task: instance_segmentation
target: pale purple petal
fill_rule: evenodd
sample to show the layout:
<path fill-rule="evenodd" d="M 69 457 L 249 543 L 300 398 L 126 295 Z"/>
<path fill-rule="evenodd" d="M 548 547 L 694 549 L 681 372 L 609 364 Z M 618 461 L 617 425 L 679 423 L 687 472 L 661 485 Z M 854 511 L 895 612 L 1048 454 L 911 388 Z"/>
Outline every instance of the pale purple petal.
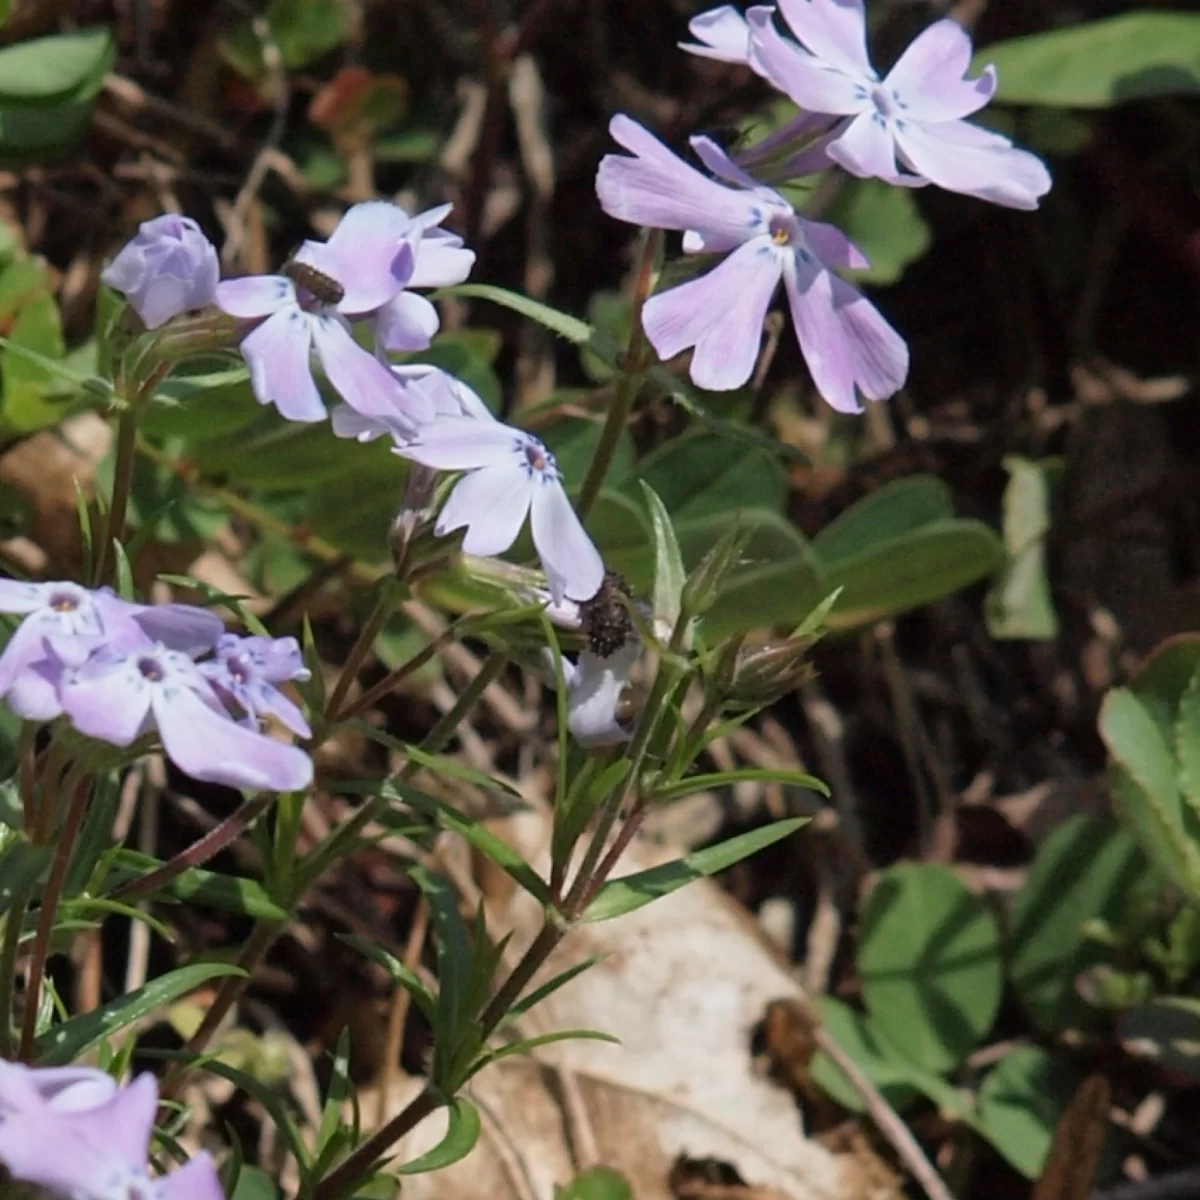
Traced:
<path fill-rule="evenodd" d="M 849 122 L 845 129 L 828 144 L 827 155 L 854 176 L 889 179 L 898 174 L 893 136 L 888 124 L 872 110 L 862 113 Z"/>
<path fill-rule="evenodd" d="M 860 73 L 848 74 L 780 36 L 770 18 L 755 11 L 749 13 L 752 58 L 766 78 L 799 106 L 814 113 L 844 115 L 860 112 L 869 104 L 869 82 Z"/>
<path fill-rule="evenodd" d="M 212 304 L 219 275 L 219 265 L 215 249 L 193 219 L 174 214 L 165 214 L 140 225 L 138 233 L 121 251 L 101 274 L 102 281 L 126 296 L 149 329 L 154 329 L 180 313 Z"/>
<path fill-rule="evenodd" d="M 699 56 L 726 62 L 745 65 L 749 65 L 749 30 L 745 16 L 733 6 L 726 5 L 698 14 L 688 24 L 689 33 L 696 39 L 695 43 L 679 42 L 680 48 Z"/>
<path fill-rule="evenodd" d="M 229 315 L 244 319 L 251 319 L 269 315 L 287 307 L 298 305 L 294 283 L 284 275 L 269 276 L 252 276 L 222 281 L 217 285 L 215 298 L 218 307 Z"/>
<path fill-rule="evenodd" d="M 132 610 L 129 615 L 151 641 L 162 643 L 170 649 L 194 655 L 212 648 L 224 632 L 224 624 L 220 617 L 209 610 L 186 604 L 168 603 L 160 605 L 126 606 Z M 100 596 L 96 602 L 107 630 L 110 619 L 109 615 L 112 598 Z"/>
<path fill-rule="evenodd" d="M 463 282 L 469 275 L 474 265 L 476 257 L 475 252 L 465 247 L 462 238 L 448 231 L 436 228 L 428 228 L 416 247 L 416 260 L 412 275 L 408 282 L 407 287 L 444 287 Z M 450 205 L 441 206 L 449 211 Z"/>
<path fill-rule="evenodd" d="M 411 218 L 414 229 L 420 232 L 424 237 L 436 234 L 442 234 L 449 237 L 457 237 L 447 231 L 437 229 L 453 210 L 453 204 L 447 202 L 422 211 Z"/>
<path fill-rule="evenodd" d="M 75 1135 L 66 1114 L 57 1117 L 47 1113 L 22 1112 L 6 1116 L 0 1123 L 0 1162 L 14 1178 L 36 1184 L 67 1196 L 88 1197 L 96 1179 L 111 1175 L 112 1167 L 107 1150 Z M 63 1152 L 68 1144 L 71 1152 Z"/>
<path fill-rule="evenodd" d="M 0 1120 L 6 1114 L 25 1111 L 39 1112 L 46 1106 L 58 1113 L 95 1107 L 108 1101 L 117 1091 L 116 1081 L 108 1073 L 95 1068 L 77 1066 L 55 1067 L 28 1067 L 22 1064 L 0 1061 Z"/>
<path fill-rule="evenodd" d="M 467 531 L 463 544 L 464 553 L 482 556 L 495 556 L 509 549 L 516 539 L 529 508 L 535 485 L 514 455 L 511 461 L 487 467 L 467 475 L 457 483 L 442 509 L 435 530 L 439 537 L 465 526 Z"/>
<path fill-rule="evenodd" d="M 37 583 L 8 579 L 0 579 L 0 612 L 18 614 L 30 613 L 46 605 L 50 590 L 58 585 L 51 583 Z M 85 589 L 79 588 L 81 594 Z"/>
<path fill-rule="evenodd" d="M 153 701 L 155 719 L 165 752 L 180 770 L 192 778 L 239 788 L 284 792 L 304 789 L 312 782 L 312 761 L 301 749 L 247 729 L 210 708 L 190 688 L 179 686 L 168 690 L 156 690 Z"/>
<path fill-rule="evenodd" d="M 310 354 L 312 338 L 311 318 L 295 304 L 279 311 L 243 338 L 240 348 L 249 368 L 252 388 L 259 403 L 274 404 L 282 415 L 291 420 L 309 422 L 322 420 L 327 415 L 311 371 Z"/>
<path fill-rule="evenodd" d="M 944 188 L 1016 209 L 1033 210 L 1052 184 L 1049 173 L 1039 158 L 992 135 L 985 139 L 978 137 L 978 128 L 957 120 L 933 125 L 907 123 L 896 131 L 898 147 L 907 165 L 914 171 Z"/>
<path fill-rule="evenodd" d="M 64 710 L 75 726 L 84 734 L 120 746 L 128 746 L 145 730 L 153 689 L 149 680 L 139 667 L 136 657 L 123 657 L 111 662 L 100 657 L 65 677 L 60 688 L 60 699 Z"/>
<path fill-rule="evenodd" d="M 605 658 L 584 650 L 580 655 L 569 681 L 564 677 L 568 690 L 568 730 L 582 745 L 592 747 L 617 744 L 627 740 L 630 735 L 617 721 L 617 708 L 631 671 L 641 652 L 641 642 L 631 638 L 625 646 Z M 570 665 L 564 660 L 564 668 Z"/>
<path fill-rule="evenodd" d="M 590 599 L 600 588 L 605 572 L 603 560 L 586 531 L 559 481 L 543 474 L 536 482 L 531 504 L 531 530 L 534 543 L 549 583 L 553 601 L 560 602 L 565 598 L 581 601 Z"/>
<path fill-rule="evenodd" d="M 736 160 L 741 167 L 752 169 L 765 158 L 773 158 L 793 144 L 806 144 L 815 136 L 826 130 L 835 118 L 827 114 L 800 112 L 749 148 L 737 151 Z"/>
<path fill-rule="evenodd" d="M 215 1166 L 207 1152 L 200 1151 L 183 1166 L 159 1180 L 157 1187 L 157 1200 L 226 1200 Z"/>
<path fill-rule="evenodd" d="M 141 1073 L 127 1086 L 120 1089 L 104 1104 L 63 1114 L 63 1124 L 72 1132 L 72 1149 L 82 1141 L 103 1150 L 106 1162 L 118 1164 L 130 1173 L 143 1173 L 147 1167 L 149 1143 L 158 1103 L 157 1081 L 151 1073 Z"/>
<path fill-rule="evenodd" d="M 355 341 L 342 321 L 334 315 L 313 317 L 312 327 L 316 351 L 328 381 L 348 405 L 368 415 L 390 415 L 402 404 L 399 386 L 387 367 Z M 417 419 L 428 420 L 433 416 L 432 408 L 423 406 L 418 396 L 415 402 Z"/>
<path fill-rule="evenodd" d="M 312 730 L 301 709 L 283 692 L 277 688 L 267 689 L 263 688 L 260 694 L 257 707 L 260 715 L 267 714 L 274 716 L 279 722 L 297 737 L 306 739 L 312 736 Z"/>
<path fill-rule="evenodd" d="M 867 300 L 848 284 L 814 262 L 798 254 L 785 268 L 784 277 L 793 321 L 800 347 L 819 393 L 836 410 L 846 412 L 862 411 L 855 387 L 870 399 L 882 399 L 898 390 L 907 375 L 908 353 L 905 343 Z"/>
<path fill-rule="evenodd" d="M 36 616 L 31 616 L 12 633 L 0 656 L 0 695 L 4 695 L 13 687 L 14 681 L 34 663 L 45 656 L 44 641 L 47 631 L 47 624 Z"/>
<path fill-rule="evenodd" d="M 368 201 L 348 208 L 326 244 L 307 240 L 295 254 L 296 261 L 312 265 L 338 282 L 345 291 L 337 306 L 339 312 L 350 315 L 369 312 L 392 298 L 408 282 L 413 270 L 414 258 L 412 244 L 420 231 L 413 228 L 413 220 L 401 207 L 386 201 Z"/>
<path fill-rule="evenodd" d="M 25 720 L 37 722 L 47 722 L 61 715 L 63 710 L 60 698 L 60 689 L 63 676 L 67 666 L 47 642 L 44 651 L 45 657 L 33 662 L 15 675 L 7 691 L 6 699 L 10 709 Z"/>
<path fill-rule="evenodd" d="M 801 219 L 801 227 L 805 238 L 817 256 L 824 264 L 845 269 L 862 269 L 870 266 L 869 259 L 841 231 L 831 224 Z"/>
<path fill-rule="evenodd" d="M 794 35 L 816 56 L 848 73 L 874 80 L 875 76 L 867 54 L 865 13 L 862 0 L 778 0 L 784 18 Z"/>
<path fill-rule="evenodd" d="M 391 352 L 410 352 L 422 350 L 428 347 L 440 324 L 437 310 L 429 300 L 411 291 L 402 291 L 378 310 L 373 319 L 373 327 L 377 344 Z"/>
<path fill-rule="evenodd" d="M 699 386 L 711 390 L 729 390 L 743 385 L 750 377 L 758 355 L 765 314 L 780 280 L 782 258 L 769 239 L 761 238 L 742 246 L 707 274 L 649 298 L 643 309 L 643 328 L 661 358 L 666 359 L 693 345 L 695 349 L 690 368 L 691 379 Z"/>
<path fill-rule="evenodd" d="M 601 161 L 595 185 L 601 206 L 610 216 L 636 224 L 659 228 L 682 230 L 694 229 L 709 233 L 720 234 L 738 242 L 754 235 L 763 222 L 763 200 L 750 193 L 732 189 L 709 179 L 682 161 L 646 130 L 626 116 L 616 115 L 610 123 L 610 133 L 616 141 L 637 156 L 607 155 Z"/>
<path fill-rule="evenodd" d="M 418 440 L 398 451 L 405 457 L 429 467 L 442 470 L 472 470 L 505 462 L 519 450 L 525 435 L 496 421 L 484 422 L 472 417 L 439 417 L 421 430 Z"/>
<path fill-rule="evenodd" d="M 344 403 L 334 407 L 331 416 L 332 430 L 336 436 L 366 443 L 381 437 L 390 437 L 398 443 L 407 442 L 415 433 L 416 425 L 398 414 L 383 416 L 370 416 L 360 413 Z"/>
<path fill-rule="evenodd" d="M 931 25 L 912 41 L 884 80 L 884 84 L 903 105 L 905 119 L 938 122 L 962 118 L 980 109 L 990 101 L 996 89 L 995 69 L 989 65 L 975 80 L 964 78 L 970 67 L 972 52 L 971 38 L 954 20 L 944 19 Z"/>
<path fill-rule="evenodd" d="M 736 186 L 752 191 L 759 190 L 763 186 L 729 157 L 729 156 L 717 143 L 707 136 L 700 135 L 689 138 L 689 143 L 693 150 L 704 165 L 712 174 Z"/>

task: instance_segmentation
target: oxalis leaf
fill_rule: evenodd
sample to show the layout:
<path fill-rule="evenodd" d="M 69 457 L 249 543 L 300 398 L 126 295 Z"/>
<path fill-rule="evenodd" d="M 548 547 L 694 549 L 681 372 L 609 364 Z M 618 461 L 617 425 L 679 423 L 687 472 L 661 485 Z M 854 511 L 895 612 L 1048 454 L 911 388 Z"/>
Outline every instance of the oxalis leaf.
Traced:
<path fill-rule="evenodd" d="M 607 920 L 635 910 L 700 878 L 713 875 L 788 836 L 808 823 L 808 818 L 790 818 L 740 835 L 717 845 L 694 852 L 678 860 L 606 882 L 582 914 L 585 921 Z"/>

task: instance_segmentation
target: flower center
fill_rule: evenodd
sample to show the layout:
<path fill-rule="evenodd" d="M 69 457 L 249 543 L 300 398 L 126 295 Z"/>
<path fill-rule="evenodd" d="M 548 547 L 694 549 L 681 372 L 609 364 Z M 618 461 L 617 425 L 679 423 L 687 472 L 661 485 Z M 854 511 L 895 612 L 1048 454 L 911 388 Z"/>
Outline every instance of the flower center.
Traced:
<path fill-rule="evenodd" d="M 895 91 L 887 88 L 880 83 L 871 88 L 870 98 L 874 106 L 876 117 L 885 122 L 896 119 L 905 106 L 900 100 Z"/>
<path fill-rule="evenodd" d="M 542 444 L 534 439 L 529 439 L 524 443 L 523 450 L 527 463 L 532 470 L 540 473 L 546 470 L 548 463 L 549 456 Z"/>
<path fill-rule="evenodd" d="M 337 280 L 308 264 L 292 260 L 284 266 L 283 271 L 297 286 L 307 292 L 315 300 L 326 305 L 336 305 L 344 298 L 345 289 Z"/>
<path fill-rule="evenodd" d="M 772 242 L 778 246 L 787 246 L 798 240 L 799 231 L 794 218 L 788 215 L 779 214 L 771 217 L 768 227 Z"/>
<path fill-rule="evenodd" d="M 250 668 L 243 659 L 235 655 L 231 655 L 225 661 L 226 668 L 234 681 L 240 684 L 246 683 L 252 674 Z"/>
<path fill-rule="evenodd" d="M 156 659 L 149 657 L 141 657 L 137 663 L 137 667 L 142 676 L 152 682 L 159 682 L 164 678 L 165 672 L 160 662 Z"/>
<path fill-rule="evenodd" d="M 56 593 L 50 597 L 49 606 L 53 611 L 60 613 L 69 613 L 77 611 L 80 606 L 78 597 L 68 593 Z"/>

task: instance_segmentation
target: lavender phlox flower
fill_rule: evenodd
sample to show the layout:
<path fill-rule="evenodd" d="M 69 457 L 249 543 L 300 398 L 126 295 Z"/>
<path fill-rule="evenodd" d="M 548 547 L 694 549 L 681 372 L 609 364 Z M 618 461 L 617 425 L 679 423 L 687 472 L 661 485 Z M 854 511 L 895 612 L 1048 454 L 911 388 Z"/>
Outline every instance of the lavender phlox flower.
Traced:
<path fill-rule="evenodd" d="M 149 1175 L 149 1147 L 158 1100 L 155 1077 L 144 1073 L 98 1106 L 64 1110 L 49 1103 L 23 1108 L 0 1119 L 0 1162 L 15 1179 L 35 1184 L 76 1200 L 224 1200 L 218 1174 L 209 1156 L 202 1151 L 174 1173 L 154 1178 Z"/>
<path fill-rule="evenodd" d="M 779 193 L 756 182 L 708 138 L 693 138 L 690 143 L 707 168 L 724 181 L 718 183 L 682 161 L 635 121 L 618 114 L 610 124 L 610 133 L 635 156 L 606 155 L 600 165 L 596 186 L 601 205 L 609 215 L 637 224 L 685 231 L 683 250 L 728 255 L 708 273 L 648 298 L 642 310 L 643 329 L 663 360 L 694 346 L 690 370 L 692 381 L 709 390 L 729 390 L 747 383 L 757 359 L 765 314 L 782 279 L 799 343 L 819 393 L 837 410 L 859 412 L 858 391 L 870 401 L 885 398 L 902 386 L 908 370 L 908 347 L 872 304 L 831 269 L 868 265 L 862 253 L 831 225 L 802 219 Z"/>
<path fill-rule="evenodd" d="M 117 1083 L 108 1073 L 95 1068 L 77 1066 L 55 1067 L 32 1067 L 0 1060 L 0 1123 L 12 1114 L 39 1110 L 46 1106 L 58 1112 L 76 1111 L 96 1107 L 108 1101 L 117 1092 Z"/>
<path fill-rule="evenodd" d="M 307 681 L 312 674 L 304 665 L 299 643 L 294 637 L 272 638 L 260 636 L 241 637 L 235 634 L 224 634 L 217 644 L 214 658 L 199 664 L 199 670 L 209 681 L 222 699 L 233 704 L 247 727 L 258 730 L 257 718 L 272 715 L 298 737 L 309 738 L 312 730 L 300 709 L 277 685 L 289 681 Z"/>
<path fill-rule="evenodd" d="M 476 257 L 474 252 L 465 248 L 462 237 L 439 227 L 453 208 L 449 203 L 418 214 L 412 218 L 415 259 L 411 276 L 407 281 L 405 289 L 379 308 L 371 321 L 377 345 L 383 350 L 395 352 L 418 351 L 427 348 L 440 325 L 437 311 L 429 300 L 408 289 L 423 287 L 443 287 L 462 282 L 469 275 Z"/>
<path fill-rule="evenodd" d="M 919 34 L 881 82 L 868 58 L 863 0 L 778 0 L 780 13 L 802 46 L 783 37 L 773 23 L 774 8 L 763 6 L 748 9 L 751 59 L 762 74 L 804 110 L 841 117 L 826 148 L 829 157 L 857 177 L 878 177 L 896 185 L 919 186 L 929 183 L 1015 208 L 1034 209 L 1051 184 L 1049 173 L 1036 156 L 1014 147 L 1007 138 L 963 120 L 989 103 L 996 89 L 996 71 L 990 66 L 974 79 L 965 78 L 972 59 L 971 38 L 950 18 L 938 21 Z"/>
<path fill-rule="evenodd" d="M 122 650 L 103 645 L 83 665 L 64 672 L 59 688 L 62 709 L 83 734 L 123 747 L 156 728 L 166 755 L 191 778 L 235 787 L 282 791 L 301 790 L 312 781 L 312 763 L 307 755 L 297 748 L 248 729 L 233 720 L 207 678 L 189 656 L 157 644 Z"/>
<path fill-rule="evenodd" d="M 216 298 L 220 309 L 240 319 L 266 318 L 241 340 L 241 350 L 249 368 L 253 390 L 260 403 L 274 404 L 285 417 L 299 421 L 319 421 L 326 415 L 310 364 L 314 350 L 331 385 L 349 405 L 367 414 L 386 411 L 397 403 L 397 386 L 386 365 L 353 340 L 349 320 L 370 317 L 398 295 L 414 273 L 414 243 L 422 234 L 403 210 L 388 202 L 370 201 L 349 208 L 327 242 L 304 241 L 282 274 L 227 280 L 218 285 Z M 415 412 L 414 417 L 426 419 L 432 414 Z"/>
<path fill-rule="evenodd" d="M 219 266 L 216 250 L 193 219 L 171 213 L 141 223 L 136 235 L 101 273 L 101 279 L 110 287 L 124 294 L 150 330 L 182 312 L 200 308 L 213 303 L 219 276 Z"/>
<path fill-rule="evenodd" d="M 332 413 L 332 429 L 337 436 L 368 442 L 383 436 L 391 437 L 398 446 L 407 443 L 416 435 L 419 425 L 410 415 L 417 407 L 431 412 L 432 416 L 462 416 L 491 420 L 491 415 L 483 401 L 469 386 L 440 368 L 427 364 L 392 365 L 391 370 L 399 385 L 403 400 L 390 411 L 369 415 L 358 412 L 347 405 L 338 406 Z M 420 398 L 418 404 L 407 400 L 409 392 L 417 393 Z"/>
<path fill-rule="evenodd" d="M 631 735 L 619 722 L 617 713 L 622 694 L 628 683 L 630 674 L 641 653 L 641 640 L 633 636 L 621 647 L 605 656 L 586 649 L 581 651 L 576 662 L 564 658 L 562 663 L 564 682 L 567 690 L 568 730 L 583 746 L 596 747 L 615 744 L 628 740 Z"/>
<path fill-rule="evenodd" d="M 757 71 L 759 66 L 750 57 L 750 31 L 746 16 L 732 5 L 724 5 L 698 14 L 689 21 L 688 30 L 697 41 L 677 43 L 682 49 L 695 55 L 724 62 L 749 66 Z"/>
<path fill-rule="evenodd" d="M 567 497 L 554 456 L 537 437 L 498 421 L 479 403 L 471 415 L 440 416 L 419 430 L 414 440 L 396 446 L 396 453 L 432 469 L 468 472 L 453 488 L 434 527 L 438 537 L 464 527 L 463 551 L 468 554 L 484 556 L 499 555 L 511 547 L 529 515 L 533 540 L 554 598 L 589 599 L 599 588 L 605 571 L 602 560 Z"/>
<path fill-rule="evenodd" d="M 79 666 L 99 646 L 130 647 L 161 642 L 171 648 L 193 655 L 214 646 L 224 630 L 220 618 L 207 610 L 180 604 L 144 605 L 124 601 L 107 588 L 91 590 L 69 581 L 36 583 L 0 579 L 0 611 L 24 616 L 0 655 L 0 693 L 17 714 L 29 720 L 47 721 L 62 712 L 58 691 L 58 676 L 64 666 Z"/>

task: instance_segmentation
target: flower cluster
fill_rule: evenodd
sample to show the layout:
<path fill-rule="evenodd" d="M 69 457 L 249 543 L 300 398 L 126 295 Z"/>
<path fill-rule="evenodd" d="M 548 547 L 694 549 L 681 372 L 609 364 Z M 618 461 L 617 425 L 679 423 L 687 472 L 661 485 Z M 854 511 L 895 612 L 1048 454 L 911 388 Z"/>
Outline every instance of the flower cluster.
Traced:
<path fill-rule="evenodd" d="M 724 391 L 747 383 L 757 358 L 765 313 L 782 280 L 796 333 L 818 391 L 838 411 L 860 411 L 860 398 L 883 399 L 901 388 L 908 371 L 908 348 L 879 312 L 835 270 L 868 266 L 866 258 L 836 228 L 801 217 L 774 185 L 836 164 L 852 174 L 906 187 L 938 186 L 1014 208 L 1034 209 L 1051 184 L 1042 162 L 998 134 L 964 120 L 984 106 L 996 91 L 993 68 L 970 80 L 971 38 L 951 19 L 939 20 L 917 37 L 882 81 L 868 59 L 863 0 L 780 0 L 742 13 L 728 5 L 699 15 L 689 25 L 696 42 L 680 44 L 691 53 L 749 66 L 803 110 L 790 124 L 732 158 L 705 136 L 689 141 L 709 175 L 687 164 L 627 116 L 615 117 L 610 127 L 614 139 L 633 156 L 609 155 L 600 164 L 596 187 L 604 211 L 624 221 L 683 232 L 684 252 L 728 256 L 708 273 L 651 297 L 642 308 L 643 328 L 661 358 L 693 348 L 690 375 L 699 386 Z M 777 14 L 792 36 L 776 26 Z"/>
<path fill-rule="evenodd" d="M 158 1177 L 149 1176 L 149 1148 L 158 1101 L 157 1083 L 152 1075 L 142 1074 L 122 1089 L 107 1073 L 88 1067 L 34 1068 L 0 1061 L 0 1163 L 14 1179 L 49 1189 L 74 1200 L 223 1200 L 224 1194 L 215 1167 L 206 1152 L 198 1153 L 176 1172 Z"/>
<path fill-rule="evenodd" d="M 64 716 L 80 733 L 123 748 L 155 730 L 168 757 L 191 778 L 237 787 L 285 791 L 305 788 L 312 780 L 312 765 L 307 753 L 259 732 L 258 718 L 270 713 L 300 737 L 309 735 L 308 726 L 295 704 L 277 687 L 280 682 L 307 679 L 295 638 L 240 637 L 225 633 L 222 621 L 207 610 L 180 604 L 144 605 L 124 601 L 109 589 L 90 590 L 71 582 L 30 583 L 0 579 L 0 611 L 24 617 L 0 655 L 0 695 L 25 720 L 44 722 Z M 198 662 L 197 658 L 214 651 L 212 659 Z"/>

